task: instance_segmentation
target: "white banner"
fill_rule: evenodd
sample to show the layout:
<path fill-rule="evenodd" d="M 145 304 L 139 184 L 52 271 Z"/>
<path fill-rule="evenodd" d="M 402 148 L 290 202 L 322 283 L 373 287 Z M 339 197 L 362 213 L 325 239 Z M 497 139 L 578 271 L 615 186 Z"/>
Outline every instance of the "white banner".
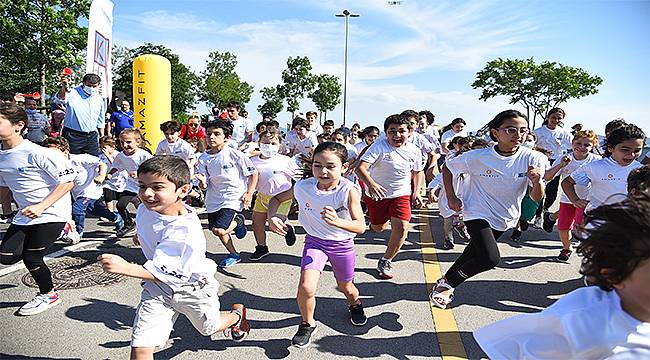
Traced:
<path fill-rule="evenodd" d="M 112 38 L 113 10 L 114 4 L 109 0 L 93 0 L 90 8 L 88 32 L 88 44 L 86 62 L 86 73 L 93 73 L 99 75 L 101 79 L 99 91 L 102 97 L 110 99 L 112 92 L 111 55 Z"/>

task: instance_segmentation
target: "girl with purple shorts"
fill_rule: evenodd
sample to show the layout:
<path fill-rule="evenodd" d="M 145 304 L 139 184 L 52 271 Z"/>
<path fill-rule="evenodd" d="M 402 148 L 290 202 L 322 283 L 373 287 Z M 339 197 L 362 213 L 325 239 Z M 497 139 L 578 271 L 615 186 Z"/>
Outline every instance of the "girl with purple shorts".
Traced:
<path fill-rule="evenodd" d="M 331 264 L 338 287 L 347 298 L 352 325 L 363 326 L 367 321 L 359 296 L 359 292 L 353 282 L 356 257 L 353 240 L 356 235 L 364 232 L 366 227 L 360 203 L 360 190 L 358 186 L 342 176 L 347 170 L 347 151 L 344 145 L 332 142 L 324 142 L 316 147 L 313 154 L 310 176 L 297 182 L 292 191 L 287 191 L 287 198 L 294 196 L 299 205 L 299 221 L 307 233 L 301 263 L 301 274 L 297 297 L 302 320 L 292 341 L 292 345 L 303 348 L 311 343 L 311 336 L 316 330 L 316 322 L 314 316 L 316 301 L 315 295 L 320 275 L 327 261 Z M 268 203 L 269 229 L 280 235 L 285 235 L 287 227 L 284 216 L 276 213 L 279 203 L 286 200 L 275 197 Z"/>

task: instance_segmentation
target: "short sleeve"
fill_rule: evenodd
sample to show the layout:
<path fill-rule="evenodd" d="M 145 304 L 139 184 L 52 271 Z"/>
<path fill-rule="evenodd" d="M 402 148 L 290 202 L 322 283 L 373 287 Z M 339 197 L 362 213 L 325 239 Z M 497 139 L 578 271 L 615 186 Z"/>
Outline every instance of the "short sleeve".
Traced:
<path fill-rule="evenodd" d="M 235 151 L 237 158 L 237 162 L 244 176 L 247 177 L 253 174 L 256 170 L 256 169 L 249 157 L 242 153 L 238 151 Z"/>
<path fill-rule="evenodd" d="M 414 156 L 413 171 L 419 172 L 424 170 L 424 164 L 422 152 L 416 147 L 414 147 Z"/>
<path fill-rule="evenodd" d="M 588 174 L 588 169 L 591 168 L 587 166 L 583 166 L 574 171 L 571 175 L 571 177 L 577 185 L 585 186 L 590 184 L 591 180 Z"/>
<path fill-rule="evenodd" d="M 54 180 L 59 184 L 74 181 L 76 173 L 70 161 L 54 154 L 46 154 L 39 152 L 32 154 L 32 159 L 37 166 L 44 171 Z"/>
<path fill-rule="evenodd" d="M 456 156 L 445 161 L 445 165 L 447 168 L 453 175 L 455 177 L 462 173 L 470 173 L 469 166 L 466 160 L 471 156 Z"/>
<path fill-rule="evenodd" d="M 373 164 L 379 159 L 382 154 L 382 148 L 380 143 L 378 142 L 374 142 L 366 151 L 361 158 L 361 161 L 366 162 L 372 165 Z"/>

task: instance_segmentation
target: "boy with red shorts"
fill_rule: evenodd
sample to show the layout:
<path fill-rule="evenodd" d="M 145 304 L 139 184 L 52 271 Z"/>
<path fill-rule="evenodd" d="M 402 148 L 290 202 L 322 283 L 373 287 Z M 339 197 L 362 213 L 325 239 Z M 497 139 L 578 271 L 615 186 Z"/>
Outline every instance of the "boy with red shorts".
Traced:
<path fill-rule="evenodd" d="M 391 233 L 387 248 L 383 257 L 379 260 L 377 268 L 380 278 L 389 279 L 394 276 L 391 262 L 398 252 L 407 237 L 412 203 L 417 207 L 421 207 L 423 202 L 418 190 L 411 192 L 411 178 L 414 182 L 414 189 L 420 189 L 424 181 L 422 156 L 419 148 L 408 141 L 411 125 L 406 117 L 395 114 L 388 117 L 384 123 L 385 136 L 374 142 L 361 157 L 356 173 L 366 186 L 364 200 L 367 206 L 370 219 L 370 227 L 372 231 L 378 232 L 387 228 L 390 220 Z"/>

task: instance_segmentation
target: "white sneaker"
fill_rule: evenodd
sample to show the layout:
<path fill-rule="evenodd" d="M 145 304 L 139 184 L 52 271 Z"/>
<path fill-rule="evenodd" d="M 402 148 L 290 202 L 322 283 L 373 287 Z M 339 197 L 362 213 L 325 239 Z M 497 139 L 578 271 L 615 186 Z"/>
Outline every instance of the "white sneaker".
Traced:
<path fill-rule="evenodd" d="M 73 245 L 79 243 L 81 238 L 81 235 L 77 232 L 75 228 L 71 228 L 68 232 L 62 239 L 63 242 L 69 245 Z"/>
<path fill-rule="evenodd" d="M 24 316 L 28 316 L 37 314 L 43 312 L 56 305 L 62 302 L 57 291 L 56 290 L 51 294 L 42 294 L 38 293 L 33 299 L 24 305 L 18 310 L 18 314 Z"/>
<path fill-rule="evenodd" d="M 540 216 L 536 216 L 534 219 L 533 224 L 532 222 L 532 227 L 539 229 L 542 229 L 543 221 L 542 217 Z"/>

